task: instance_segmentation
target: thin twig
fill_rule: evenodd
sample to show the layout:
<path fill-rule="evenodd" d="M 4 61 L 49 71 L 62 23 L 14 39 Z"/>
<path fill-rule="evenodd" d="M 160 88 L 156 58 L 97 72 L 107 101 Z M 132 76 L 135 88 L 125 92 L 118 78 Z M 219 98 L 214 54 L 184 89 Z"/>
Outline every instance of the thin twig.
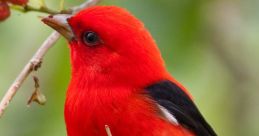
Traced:
<path fill-rule="evenodd" d="M 57 11 L 59 10 L 54 10 L 45 6 L 36 7 L 29 5 L 22 6 L 12 5 L 11 8 L 18 11 L 25 13 L 30 12 L 34 12 L 45 13 L 54 15 L 59 14 L 72 14 L 73 11 L 71 9 L 63 10 Z"/>
<path fill-rule="evenodd" d="M 31 59 L 25 66 L 20 74 L 19 74 L 14 82 L 7 91 L 0 103 L 0 119 L 3 115 L 5 110 L 14 96 L 25 80 L 35 67 L 38 67 L 41 63 L 43 58 L 47 52 L 55 43 L 60 37 L 60 35 L 59 33 L 55 31 L 47 38 L 35 54 Z M 71 13 L 75 13 L 81 10 L 90 6 L 96 5 L 97 3 L 101 1 L 102 0 L 89 0 L 78 6 L 72 8 L 71 7 L 72 11 Z"/>
<path fill-rule="evenodd" d="M 42 59 L 48 50 L 49 49 L 53 46 L 55 42 L 59 39 L 60 35 L 60 34 L 55 31 L 48 37 L 32 58 L 27 64 L 22 71 L 18 76 L 14 82 L 10 87 L 4 96 L 0 104 L 0 117 L 2 117 L 5 109 L 6 109 L 8 105 L 14 96 L 25 80 L 28 76 L 33 70 L 33 68 L 41 63 Z"/>
<path fill-rule="evenodd" d="M 108 125 L 105 125 L 105 129 L 107 134 L 107 136 L 112 136 L 111 130 L 110 129 Z"/>
<path fill-rule="evenodd" d="M 25 7 L 24 5 L 23 12 L 35 11 L 38 12 L 42 12 L 50 14 L 58 14 L 61 12 L 57 11 L 56 11 L 47 7 L 43 6 L 39 7 L 41 8 L 36 8 L 32 6 L 28 5 L 26 5 Z"/>
<path fill-rule="evenodd" d="M 88 7 L 93 6 L 99 3 L 101 0 L 89 0 L 84 3 L 78 6 L 74 7 L 71 8 L 71 9 L 73 13 L 73 14 L 78 12 L 79 11 L 80 11 L 85 8 Z"/>
<path fill-rule="evenodd" d="M 76 13 L 81 10 L 87 7 L 93 6 L 100 2 L 102 0 L 89 0 L 87 1 L 82 4 L 78 6 L 73 7 L 69 9 L 62 10 L 62 8 L 60 11 L 54 10 L 46 6 L 46 4 L 41 5 L 40 7 L 36 7 L 29 5 L 22 6 L 12 5 L 11 8 L 15 10 L 17 10 L 21 12 L 27 13 L 28 12 L 33 12 L 31 11 L 36 12 L 45 13 L 54 15 L 57 14 L 72 14 Z M 61 2 L 61 6 L 62 4 L 64 2 Z"/>

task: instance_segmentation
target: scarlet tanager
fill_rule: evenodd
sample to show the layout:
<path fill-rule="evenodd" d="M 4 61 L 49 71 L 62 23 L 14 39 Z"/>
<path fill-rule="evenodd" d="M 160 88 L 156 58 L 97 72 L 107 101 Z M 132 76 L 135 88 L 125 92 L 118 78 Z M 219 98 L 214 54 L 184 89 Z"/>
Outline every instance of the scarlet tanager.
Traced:
<path fill-rule="evenodd" d="M 56 30 L 64 36 L 69 42 L 72 69 L 71 80 L 67 92 L 65 106 L 65 119 L 68 136 L 107 136 L 104 125 L 108 125 L 113 136 L 216 136 L 216 134 L 200 113 L 186 89 L 172 77 L 166 69 L 159 50 L 151 35 L 141 22 L 127 11 L 125 9 L 113 6 L 95 6 L 81 11 L 75 15 L 66 15 L 66 14 L 50 16 L 43 19 L 43 22 Z"/>

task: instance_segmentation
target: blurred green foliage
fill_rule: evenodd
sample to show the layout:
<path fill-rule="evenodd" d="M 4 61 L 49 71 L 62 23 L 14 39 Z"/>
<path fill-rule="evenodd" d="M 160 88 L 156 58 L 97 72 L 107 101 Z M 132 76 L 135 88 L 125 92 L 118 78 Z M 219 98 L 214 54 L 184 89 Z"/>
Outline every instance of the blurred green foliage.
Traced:
<path fill-rule="evenodd" d="M 259 65 L 258 61 L 259 55 L 259 24 L 259 0 L 213 0 L 211 1 L 199 0 L 105 0 L 100 5 L 116 5 L 126 8 L 143 21 L 152 34 L 160 48 L 167 65 L 168 69 L 176 79 L 183 83 L 193 96 L 199 108 L 209 122 L 220 136 L 254 136 L 259 135 L 259 102 L 258 98 L 259 94 L 258 90 L 259 86 Z M 32 79 L 28 79 L 19 91 L 5 113 L 4 117 L 0 119 L 0 135 L 3 136 L 59 136 L 66 135 L 65 126 L 63 116 L 63 107 L 67 88 L 70 76 L 70 71 L 69 52 L 66 41 L 62 38 L 48 53 L 45 58 L 42 67 L 39 71 L 39 75 L 41 84 L 41 89 L 46 95 L 48 100 L 46 105 L 42 107 L 34 104 L 29 108 L 26 107 L 26 102 L 33 90 L 33 83 Z M 50 34 L 52 30 L 48 27 L 42 24 L 38 16 L 43 14 L 35 13 L 30 13 L 24 14 L 16 11 L 12 11 L 12 16 L 6 21 L 0 23 L 0 96 L 4 96 L 3 95 L 15 78 L 43 41 Z M 80 4 L 84 0 L 65 0 L 65 6 L 68 7 Z M 59 5 L 59 1 L 52 1 L 48 0 L 47 4 L 53 8 L 58 9 Z"/>

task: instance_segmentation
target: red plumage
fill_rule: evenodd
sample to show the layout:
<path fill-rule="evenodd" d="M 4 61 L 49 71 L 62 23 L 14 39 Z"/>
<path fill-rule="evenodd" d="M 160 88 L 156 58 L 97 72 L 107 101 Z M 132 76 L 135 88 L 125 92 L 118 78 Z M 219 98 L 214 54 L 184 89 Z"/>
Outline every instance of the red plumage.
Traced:
<path fill-rule="evenodd" d="M 71 53 L 72 77 L 67 93 L 65 108 L 65 117 L 67 128 L 68 136 L 107 136 L 104 125 L 108 125 L 113 136 L 191 136 L 195 135 L 204 136 L 214 136 L 216 135 L 200 114 L 185 88 L 169 75 L 166 69 L 158 47 L 150 34 L 141 22 L 124 9 L 112 6 L 97 6 L 86 9 L 71 17 L 61 20 L 62 16 L 53 16 L 43 19 L 44 22 L 58 31 L 68 39 Z"/>
<path fill-rule="evenodd" d="M 185 136 L 192 135 L 187 130 L 180 126 L 176 126 L 171 124 L 159 116 L 159 113 L 155 107 L 154 102 L 146 96 L 142 95 L 144 87 L 162 79 L 170 79 L 175 82 L 170 76 L 166 70 L 159 51 L 152 37 L 141 22 L 122 8 L 112 7 L 95 7 L 82 11 L 73 17 L 68 21 L 76 37 L 81 37 L 82 33 L 86 31 L 95 31 L 102 39 L 103 43 L 95 47 L 86 47 L 81 39 L 70 41 L 72 72 L 72 78 L 68 89 L 65 107 L 65 115 L 68 133 L 69 136 L 107 136 L 104 127 L 106 125 L 110 126 L 111 131 L 114 136 L 124 136 L 128 135 L 135 136 L 168 136 Z"/>

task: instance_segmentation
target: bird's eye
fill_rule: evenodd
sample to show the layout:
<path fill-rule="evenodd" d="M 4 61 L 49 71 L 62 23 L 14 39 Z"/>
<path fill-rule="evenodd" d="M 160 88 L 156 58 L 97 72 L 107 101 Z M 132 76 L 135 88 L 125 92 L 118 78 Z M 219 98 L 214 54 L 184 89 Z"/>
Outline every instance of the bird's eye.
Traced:
<path fill-rule="evenodd" d="M 86 45 L 91 46 L 97 45 L 100 41 L 99 37 L 95 32 L 89 31 L 87 33 L 86 31 L 83 35 L 83 41 Z"/>

